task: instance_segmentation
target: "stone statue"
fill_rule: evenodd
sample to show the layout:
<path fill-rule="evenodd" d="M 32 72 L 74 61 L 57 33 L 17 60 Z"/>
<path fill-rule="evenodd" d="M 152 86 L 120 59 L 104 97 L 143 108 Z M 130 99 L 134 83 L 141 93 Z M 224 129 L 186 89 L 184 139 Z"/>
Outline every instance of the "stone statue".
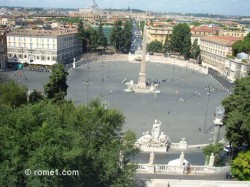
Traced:
<path fill-rule="evenodd" d="M 181 138 L 181 141 L 179 143 L 179 148 L 182 149 L 186 149 L 187 147 L 187 142 L 185 138 Z"/>
<path fill-rule="evenodd" d="M 121 151 L 120 150 L 119 157 L 119 163 L 121 170 L 123 168 L 124 158 L 123 152 Z"/>
<path fill-rule="evenodd" d="M 132 80 L 131 79 L 130 84 L 130 85 L 132 89 L 134 85 L 134 81 Z"/>
<path fill-rule="evenodd" d="M 152 139 L 152 136 L 150 135 L 148 131 L 147 131 L 144 137 L 144 144 L 147 143 L 145 144 L 149 143 Z"/>
<path fill-rule="evenodd" d="M 168 143 L 167 142 L 167 136 L 163 133 L 165 132 L 161 132 L 160 136 L 159 137 L 160 142 L 164 144 Z"/>
<path fill-rule="evenodd" d="M 184 160 L 184 153 L 182 152 L 180 156 L 180 166 L 183 166 Z"/>
<path fill-rule="evenodd" d="M 215 158 L 213 152 L 210 156 L 209 160 L 209 164 L 207 164 L 211 167 L 215 166 L 214 165 L 214 160 Z"/>
<path fill-rule="evenodd" d="M 137 140 L 137 143 L 142 144 L 143 144 L 145 140 L 144 141 L 145 136 L 145 132 L 143 132 L 142 135 L 142 137 Z"/>
<path fill-rule="evenodd" d="M 153 128 L 151 132 L 153 140 L 155 141 L 159 141 L 159 138 L 158 140 L 160 132 L 161 121 L 160 120 L 158 124 L 157 121 L 157 119 L 155 119 L 155 125 L 154 123 Z"/>
<path fill-rule="evenodd" d="M 225 110 L 223 106 L 218 106 L 220 107 L 216 107 L 216 113 L 215 113 L 217 120 L 218 118 L 221 122 L 222 121 L 224 116 Z"/>
<path fill-rule="evenodd" d="M 138 146 L 148 146 L 149 148 L 150 144 L 151 140 L 152 140 L 152 136 L 150 135 L 148 131 L 145 133 L 143 131 L 142 136 L 142 137 L 137 140 L 135 144 Z"/>
<path fill-rule="evenodd" d="M 150 92 L 155 92 L 156 90 L 156 88 L 154 84 L 152 83 L 150 87 Z"/>
<path fill-rule="evenodd" d="M 150 165 L 154 164 L 154 152 L 151 152 L 150 157 L 149 163 Z"/>

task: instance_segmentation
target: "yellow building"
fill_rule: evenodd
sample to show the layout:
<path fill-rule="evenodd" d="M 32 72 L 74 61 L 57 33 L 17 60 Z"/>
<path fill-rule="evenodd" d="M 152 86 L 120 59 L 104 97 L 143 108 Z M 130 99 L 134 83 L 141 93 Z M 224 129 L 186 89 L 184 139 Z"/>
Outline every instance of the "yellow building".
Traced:
<path fill-rule="evenodd" d="M 245 37 L 248 33 L 247 31 L 239 29 L 234 29 L 230 30 L 220 30 L 219 33 L 220 36 L 228 36 L 241 37 Z"/>
<path fill-rule="evenodd" d="M 225 62 L 227 58 L 227 55 L 232 55 L 232 46 L 236 41 L 244 39 L 242 37 L 222 36 L 207 36 L 202 38 L 201 37 L 201 41 L 200 46 L 201 50 L 202 64 L 216 70 L 221 73 L 225 75 Z"/>
<path fill-rule="evenodd" d="M 160 43 L 164 44 L 167 34 L 168 36 L 172 34 L 173 27 L 155 27 L 149 26 L 147 29 L 147 43 L 149 43 L 156 40 L 162 42 Z"/>

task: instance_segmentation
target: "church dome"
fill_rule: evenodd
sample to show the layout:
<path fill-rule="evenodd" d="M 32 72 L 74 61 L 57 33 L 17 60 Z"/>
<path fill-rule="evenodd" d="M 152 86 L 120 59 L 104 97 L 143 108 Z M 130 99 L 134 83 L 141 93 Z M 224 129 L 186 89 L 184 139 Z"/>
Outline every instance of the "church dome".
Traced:
<path fill-rule="evenodd" d="M 98 5 L 96 4 L 95 0 L 93 0 L 93 2 L 91 6 L 89 7 L 92 9 L 98 9 Z"/>

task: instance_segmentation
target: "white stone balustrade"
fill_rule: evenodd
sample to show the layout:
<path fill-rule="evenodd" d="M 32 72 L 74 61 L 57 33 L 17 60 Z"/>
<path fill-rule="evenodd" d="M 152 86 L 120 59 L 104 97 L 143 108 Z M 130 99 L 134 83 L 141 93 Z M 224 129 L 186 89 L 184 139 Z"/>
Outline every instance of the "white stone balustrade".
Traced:
<path fill-rule="evenodd" d="M 153 164 L 154 168 L 154 170 L 151 168 L 149 168 L 149 164 L 139 164 L 138 163 L 136 172 L 139 173 L 153 173 L 151 172 L 154 171 L 154 174 L 183 174 L 184 167 L 182 166 L 173 166 L 158 164 Z M 229 171 L 230 169 L 230 167 L 229 166 L 219 167 L 199 166 L 195 165 L 191 165 L 190 168 L 190 172 L 189 174 L 193 175 L 197 175 L 214 174 L 218 174 L 223 173 L 223 174 Z M 152 167 L 152 165 L 150 166 Z M 150 169 L 150 171 L 148 170 Z"/>

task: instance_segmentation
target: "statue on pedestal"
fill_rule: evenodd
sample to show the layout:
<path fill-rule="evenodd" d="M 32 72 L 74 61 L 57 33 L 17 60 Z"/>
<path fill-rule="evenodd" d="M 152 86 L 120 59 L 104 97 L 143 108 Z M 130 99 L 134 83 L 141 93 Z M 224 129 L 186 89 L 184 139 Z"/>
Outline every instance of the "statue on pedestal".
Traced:
<path fill-rule="evenodd" d="M 157 121 L 157 119 L 155 119 L 155 125 L 154 123 L 153 128 L 151 132 L 153 140 L 155 141 L 159 141 L 160 130 L 161 122 L 160 120 L 158 124 Z"/>
<path fill-rule="evenodd" d="M 215 166 L 214 165 L 214 161 L 215 157 L 213 153 L 210 155 L 209 162 L 209 164 L 207 164 L 211 167 Z"/>
<path fill-rule="evenodd" d="M 149 165 L 150 163 L 150 165 L 154 164 L 154 152 L 152 151 L 150 155 Z"/>
<path fill-rule="evenodd" d="M 215 111 L 216 121 L 222 122 L 221 121 L 223 120 L 224 116 L 225 110 L 223 106 L 218 106 L 220 107 L 216 107 L 216 113 Z"/>

